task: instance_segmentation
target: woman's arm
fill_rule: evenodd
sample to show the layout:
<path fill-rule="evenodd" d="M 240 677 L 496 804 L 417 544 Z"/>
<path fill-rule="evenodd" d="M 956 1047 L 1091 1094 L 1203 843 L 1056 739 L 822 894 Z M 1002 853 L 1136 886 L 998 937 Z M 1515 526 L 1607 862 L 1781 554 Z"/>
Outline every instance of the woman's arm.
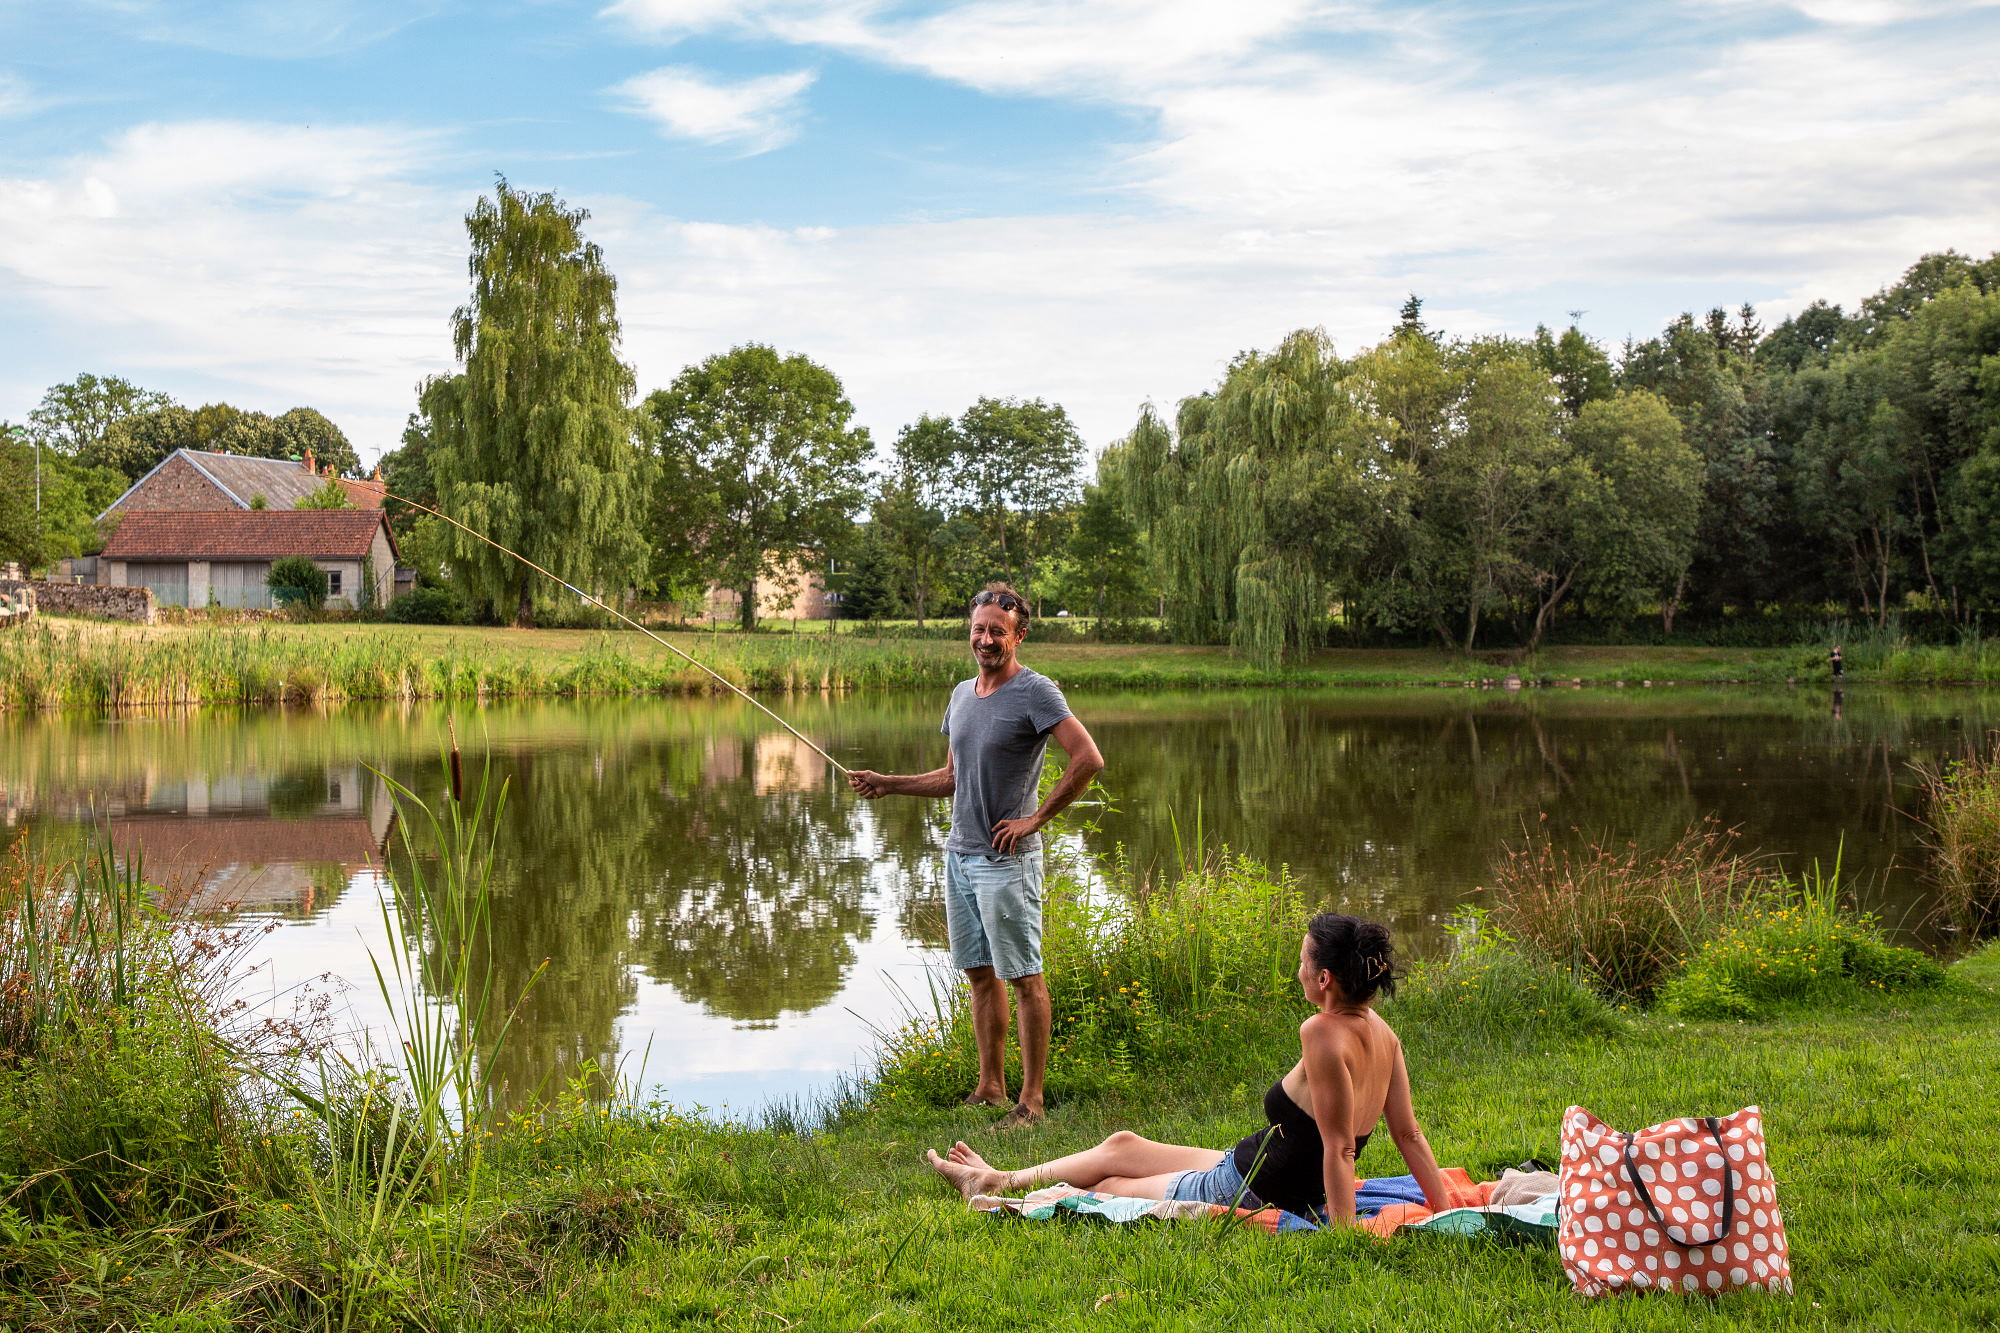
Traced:
<path fill-rule="evenodd" d="M 1345 1057 L 1346 1035 L 1339 1022 L 1318 1014 L 1306 1020 L 1301 1029 L 1302 1054 L 1312 1103 L 1311 1111 L 1323 1143 L 1323 1176 L 1327 1216 L 1333 1225 L 1351 1225 L 1355 1219 L 1354 1170 L 1356 1152 L 1352 1129 L 1353 1088 Z"/>
<path fill-rule="evenodd" d="M 1385 1115 L 1390 1132 L 1399 1152 L 1420 1186 L 1430 1207 L 1440 1212 L 1448 1206 L 1446 1188 L 1427 1140 L 1414 1114 L 1409 1082 L 1402 1049 L 1397 1043 Z"/>

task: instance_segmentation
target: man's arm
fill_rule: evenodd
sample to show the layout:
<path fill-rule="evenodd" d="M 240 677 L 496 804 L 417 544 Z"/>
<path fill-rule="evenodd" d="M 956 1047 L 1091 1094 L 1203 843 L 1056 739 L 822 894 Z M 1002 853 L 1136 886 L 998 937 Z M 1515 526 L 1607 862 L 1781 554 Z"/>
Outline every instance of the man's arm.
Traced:
<path fill-rule="evenodd" d="M 923 797 L 948 798 L 955 794 L 955 773 L 953 757 L 948 746 L 946 765 L 939 769 L 912 775 L 885 775 L 866 770 L 852 770 L 848 776 L 851 787 L 865 799 L 873 800 L 885 795 L 896 794 Z"/>
<path fill-rule="evenodd" d="M 995 849 L 1003 855 L 1011 855 L 1020 839 L 1039 831 L 1081 794 L 1104 767 L 1102 756 L 1083 724 L 1072 715 L 1056 725 L 1051 734 L 1066 753 L 1068 761 L 1062 778 L 1034 813 L 1024 818 L 1001 821 L 994 826 L 992 840 Z"/>

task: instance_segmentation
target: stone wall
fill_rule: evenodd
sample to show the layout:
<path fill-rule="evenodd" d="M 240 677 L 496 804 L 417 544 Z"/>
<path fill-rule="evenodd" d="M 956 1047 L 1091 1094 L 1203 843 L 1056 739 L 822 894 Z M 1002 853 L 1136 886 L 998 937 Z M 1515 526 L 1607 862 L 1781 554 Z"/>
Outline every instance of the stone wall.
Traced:
<path fill-rule="evenodd" d="M 116 507 L 116 512 L 147 511 L 203 512 L 241 509 L 240 505 L 207 478 L 184 457 L 174 455 Z"/>
<path fill-rule="evenodd" d="M 150 624 L 154 622 L 154 606 L 151 591 L 143 587 L 125 587 L 0 580 L 0 591 L 11 592 L 24 588 L 32 589 L 39 613 L 45 615 L 77 615 Z"/>

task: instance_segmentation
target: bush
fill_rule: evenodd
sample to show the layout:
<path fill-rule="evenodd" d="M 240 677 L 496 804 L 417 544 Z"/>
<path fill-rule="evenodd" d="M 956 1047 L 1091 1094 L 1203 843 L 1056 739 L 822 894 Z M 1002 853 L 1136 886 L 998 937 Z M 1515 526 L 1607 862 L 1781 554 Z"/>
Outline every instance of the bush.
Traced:
<path fill-rule="evenodd" d="M 1617 1036 L 1624 1026 L 1615 1011 L 1567 968 L 1524 952 L 1515 940 L 1492 925 L 1487 913 L 1475 909 L 1452 919 L 1452 948 L 1446 956 L 1417 963 L 1399 984 L 1398 995 L 1384 1005 L 1382 1011 L 1406 1042 L 1427 1040 L 1462 1041 L 1524 1049 L 1542 1049 L 1553 1042 Z"/>
<path fill-rule="evenodd" d="M 1732 919 L 1746 903 L 1770 890 L 1778 873 L 1768 862 L 1735 849 L 1736 832 L 1710 819 L 1693 826 L 1663 853 L 1556 838 L 1543 827 L 1520 848 L 1510 849 L 1497 874 L 1492 921 L 1507 936 L 1591 979 L 1606 994 L 1646 1002 L 1683 958 Z"/>
<path fill-rule="evenodd" d="M 267 574 L 266 586 L 273 591 L 275 601 L 282 607 L 295 607 L 314 612 L 322 609 L 328 594 L 329 582 L 326 572 L 311 560 L 301 556 L 287 556 L 273 562 Z"/>
<path fill-rule="evenodd" d="M 388 603 L 384 614 L 389 621 L 406 624 L 456 625 L 469 623 L 469 611 L 455 593 L 446 588 L 418 588 L 397 596 Z"/>
<path fill-rule="evenodd" d="M 1698 949 L 1682 971 L 1660 990 L 1660 1008 L 1683 1017 L 1703 1019 L 1753 1019 L 1781 1005 L 1848 1000 L 1866 993 L 1887 993 L 1938 986 L 1945 978 L 1944 966 L 1920 952 L 1887 944 L 1873 918 L 1844 912 L 1829 887 L 1814 885 L 1760 901 Z"/>
<path fill-rule="evenodd" d="M 154 1224 L 168 1219 L 218 1226 L 259 1153 L 258 1113 L 240 1093 L 233 1052 L 218 1030 L 228 1013 L 220 988 L 246 937 L 220 928 L 170 923 L 134 873 L 114 867 L 107 855 L 76 869 L 13 860 L 0 886 L 0 1178 L 19 1183 L 7 1199 L 28 1220 L 93 1226 Z"/>
<path fill-rule="evenodd" d="M 1051 867 L 1044 897 L 1044 946 L 1054 1022 L 1048 1071 L 1051 1090 L 1068 1094 L 1132 1088 L 1144 1073 L 1205 1062 L 1204 1044 L 1221 1039 L 1241 1046 L 1241 1028 L 1297 1012 L 1296 956 L 1309 910 L 1296 879 L 1224 850 L 1155 885 L 1135 876 L 1122 861 Z M 932 1009 L 886 1037 L 869 1099 L 878 1104 L 952 1106 L 972 1088 L 978 1068 L 967 1006 L 956 987 L 933 992 Z"/>

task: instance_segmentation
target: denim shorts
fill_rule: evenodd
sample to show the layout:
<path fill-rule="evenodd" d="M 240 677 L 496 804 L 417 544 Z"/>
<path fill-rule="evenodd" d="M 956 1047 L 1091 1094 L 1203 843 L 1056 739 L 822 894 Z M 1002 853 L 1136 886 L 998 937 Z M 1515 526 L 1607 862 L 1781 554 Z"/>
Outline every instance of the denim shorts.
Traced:
<path fill-rule="evenodd" d="M 1192 1201 L 1254 1209 L 1264 1207 L 1263 1201 L 1245 1186 L 1244 1179 L 1234 1162 L 1234 1150 L 1223 1152 L 1216 1166 L 1203 1170 L 1188 1170 L 1177 1173 L 1168 1185 L 1165 1195 L 1166 1200 Z"/>
<path fill-rule="evenodd" d="M 946 851 L 946 915 L 952 964 L 961 970 L 991 966 L 1002 979 L 1013 980 L 1042 973 L 1042 921 L 1043 853 L 1039 850 L 1009 857 Z"/>

